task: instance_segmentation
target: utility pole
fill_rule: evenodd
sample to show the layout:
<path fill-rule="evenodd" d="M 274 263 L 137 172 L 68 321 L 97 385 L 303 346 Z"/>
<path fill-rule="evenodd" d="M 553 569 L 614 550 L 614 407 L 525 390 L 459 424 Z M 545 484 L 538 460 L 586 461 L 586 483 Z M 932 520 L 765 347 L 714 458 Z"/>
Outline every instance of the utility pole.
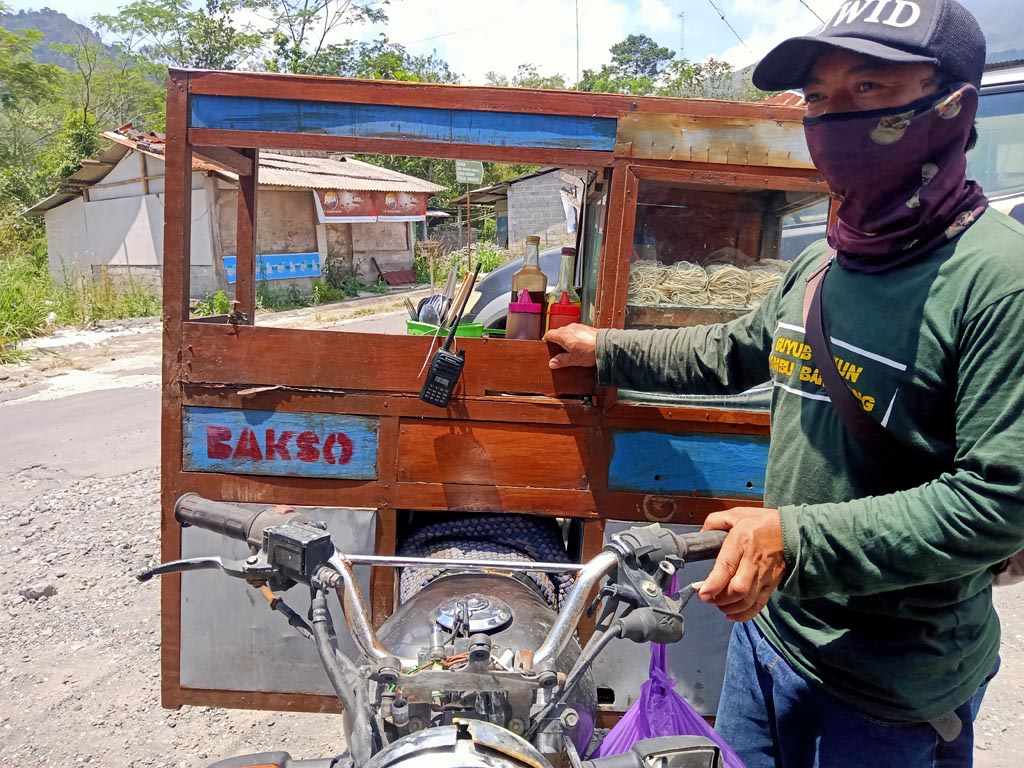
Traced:
<path fill-rule="evenodd" d="M 678 59 L 685 59 L 684 51 L 685 49 L 685 12 L 680 12 L 678 15 L 680 22 L 680 42 Z"/>

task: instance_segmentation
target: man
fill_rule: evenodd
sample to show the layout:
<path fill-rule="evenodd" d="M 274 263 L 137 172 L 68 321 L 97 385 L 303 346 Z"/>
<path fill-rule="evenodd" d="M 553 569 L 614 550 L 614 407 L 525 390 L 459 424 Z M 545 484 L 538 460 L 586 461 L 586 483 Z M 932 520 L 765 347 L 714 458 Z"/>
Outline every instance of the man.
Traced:
<path fill-rule="evenodd" d="M 726 325 L 655 331 L 597 330 L 576 324 L 547 335 L 567 351 L 552 358 L 551 368 L 596 364 L 599 383 L 641 389 L 715 393 L 738 392 L 771 378 L 774 385 L 765 508 L 737 508 L 709 516 L 704 528 L 729 530 L 725 545 L 699 595 L 737 623 L 733 630 L 718 720 L 720 731 L 750 767 L 971 766 L 974 718 L 985 686 L 998 665 L 999 625 L 990 600 L 995 566 L 1024 545 L 1024 228 L 988 207 L 982 190 L 964 177 L 985 54 L 985 41 L 974 17 L 952 0 L 866 0 L 844 3 L 816 35 L 782 42 L 755 70 L 753 82 L 763 89 L 803 88 L 807 102 L 806 135 L 813 161 L 842 201 L 827 241 L 807 249 L 759 310 Z M 807 279 L 826 263 L 830 246 L 839 253 L 823 278 L 821 300 L 832 350 L 813 350 L 816 364 L 834 364 L 865 412 L 906 450 L 897 459 L 850 431 L 811 364 L 803 317 Z"/>

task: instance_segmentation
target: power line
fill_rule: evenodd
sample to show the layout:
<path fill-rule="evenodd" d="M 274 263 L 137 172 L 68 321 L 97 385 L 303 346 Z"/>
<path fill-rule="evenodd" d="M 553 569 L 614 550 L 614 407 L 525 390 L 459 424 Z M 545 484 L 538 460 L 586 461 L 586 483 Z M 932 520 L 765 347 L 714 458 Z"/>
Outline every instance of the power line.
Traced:
<path fill-rule="evenodd" d="M 805 0 L 799 0 L 800 3 L 824 25 L 825 24 L 825 20 L 815 12 L 813 8 L 811 8 Z"/>
<path fill-rule="evenodd" d="M 754 53 L 746 44 L 742 38 L 728 21 L 724 13 L 714 2 L 713 0 L 707 0 L 718 14 L 719 14 L 721 19 L 732 32 L 739 42 L 751 53 Z"/>

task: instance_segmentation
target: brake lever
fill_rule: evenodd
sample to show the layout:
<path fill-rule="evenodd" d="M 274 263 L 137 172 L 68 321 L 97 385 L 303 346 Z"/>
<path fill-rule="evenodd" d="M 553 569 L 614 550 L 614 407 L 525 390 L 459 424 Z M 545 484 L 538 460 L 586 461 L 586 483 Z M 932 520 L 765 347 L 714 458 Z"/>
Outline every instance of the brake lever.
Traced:
<path fill-rule="evenodd" d="M 252 562 L 253 558 L 244 561 L 228 560 L 218 556 L 207 556 L 170 561 L 153 567 L 144 568 L 137 572 L 136 579 L 140 582 L 150 581 L 154 576 L 202 570 L 220 570 L 226 575 L 243 579 L 251 583 L 265 583 L 277 572 L 265 562 Z"/>

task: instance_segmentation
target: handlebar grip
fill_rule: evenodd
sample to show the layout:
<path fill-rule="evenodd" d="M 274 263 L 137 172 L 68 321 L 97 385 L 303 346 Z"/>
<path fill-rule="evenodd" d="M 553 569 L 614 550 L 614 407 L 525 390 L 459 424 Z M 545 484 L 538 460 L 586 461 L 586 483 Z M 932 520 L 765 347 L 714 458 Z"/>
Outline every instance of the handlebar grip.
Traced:
<path fill-rule="evenodd" d="M 711 530 L 684 534 L 675 534 L 675 538 L 678 556 L 688 563 L 702 560 L 711 560 L 716 558 L 727 535 L 727 531 Z"/>
<path fill-rule="evenodd" d="M 230 538 L 242 541 L 247 541 L 252 524 L 262 512 L 248 510 L 226 503 L 209 500 L 194 493 L 188 493 L 178 498 L 174 509 L 175 519 L 184 526 L 190 525 L 221 534 Z"/>

